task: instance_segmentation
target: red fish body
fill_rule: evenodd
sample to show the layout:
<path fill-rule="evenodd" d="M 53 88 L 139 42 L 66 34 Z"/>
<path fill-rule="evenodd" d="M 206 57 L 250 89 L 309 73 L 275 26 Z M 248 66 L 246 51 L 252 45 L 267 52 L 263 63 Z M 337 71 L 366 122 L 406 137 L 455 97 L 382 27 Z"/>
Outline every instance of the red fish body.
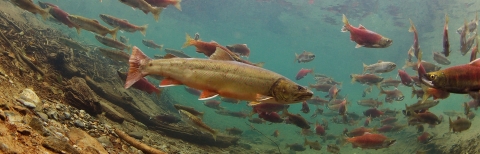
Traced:
<path fill-rule="evenodd" d="M 306 101 L 305 101 L 303 102 L 302 103 L 302 107 L 301 111 L 304 113 L 309 113 L 310 111 L 310 109 Z"/>
<path fill-rule="evenodd" d="M 383 112 L 378 110 L 379 109 L 373 108 L 369 109 L 367 109 L 367 110 L 363 112 L 365 116 L 371 116 L 369 117 L 373 118 L 379 117 L 384 114 Z"/>
<path fill-rule="evenodd" d="M 373 48 L 385 48 L 391 45 L 393 41 L 375 32 L 368 30 L 360 24 L 358 28 L 350 25 L 345 15 L 343 15 L 343 21 L 345 25 L 342 29 L 342 33 L 343 32 L 349 31 L 351 40 L 357 43 L 356 48 L 362 47 Z"/>
<path fill-rule="evenodd" d="M 302 68 L 297 74 L 295 79 L 298 80 L 302 79 L 303 78 L 308 74 L 310 73 L 311 74 L 313 73 L 313 69 L 306 69 Z"/>
<path fill-rule="evenodd" d="M 149 94 L 153 93 L 160 94 L 161 90 L 157 88 L 147 80 L 144 78 L 142 78 L 136 82 L 132 85 L 133 88 L 138 89 L 142 91 L 144 91 L 148 93 Z M 126 74 L 119 71 L 117 71 L 117 73 L 122 80 L 125 81 L 127 77 L 127 75 Z"/>
<path fill-rule="evenodd" d="M 122 19 L 114 17 L 110 15 L 102 14 L 99 15 L 99 16 L 104 22 L 113 27 L 118 27 L 122 30 L 133 33 L 133 32 L 140 31 L 145 37 L 146 33 L 146 30 L 148 26 L 148 25 L 141 26 L 137 26 L 130 23 L 125 19 Z"/>
<path fill-rule="evenodd" d="M 386 148 L 393 144 L 396 140 L 389 139 L 385 136 L 381 134 L 375 134 L 365 133 L 364 135 L 350 138 L 347 138 L 347 142 L 350 142 L 354 148 L 357 147 L 359 147 L 363 149 L 377 149 Z"/>
<path fill-rule="evenodd" d="M 420 72 L 418 76 L 422 76 L 421 81 L 428 86 L 434 88 L 442 90 L 448 92 L 455 93 L 464 94 L 472 92 L 478 92 L 480 89 L 480 59 L 477 59 L 467 64 L 450 67 L 446 69 L 434 72 L 424 73 Z"/>
<path fill-rule="evenodd" d="M 325 128 L 321 125 L 317 122 L 319 121 L 316 122 L 315 132 L 316 134 L 322 136 L 326 135 Z"/>
<path fill-rule="evenodd" d="M 418 58 L 418 55 L 420 51 L 420 48 L 418 38 L 418 33 L 414 25 L 412 20 L 410 19 L 411 26 L 409 30 L 409 32 L 413 32 L 414 34 L 414 42 L 411 48 L 412 48 L 415 56 L 416 57 Z"/>
<path fill-rule="evenodd" d="M 449 19 L 446 13 L 445 15 L 445 22 L 443 32 L 444 32 L 443 35 L 443 51 L 442 53 L 446 56 L 444 57 L 448 57 L 451 51 L 450 50 L 450 46 L 448 38 L 448 23 Z"/>
<path fill-rule="evenodd" d="M 285 108 L 287 108 L 290 106 L 288 105 L 277 104 L 269 103 L 263 103 L 256 105 L 252 106 L 252 112 L 255 113 L 259 113 L 259 114 L 264 112 L 268 113 L 281 111 Z"/>
<path fill-rule="evenodd" d="M 268 121 L 274 123 L 280 123 L 284 121 L 276 112 L 269 112 L 271 113 L 264 112 L 260 112 L 258 116 L 266 121 Z"/>

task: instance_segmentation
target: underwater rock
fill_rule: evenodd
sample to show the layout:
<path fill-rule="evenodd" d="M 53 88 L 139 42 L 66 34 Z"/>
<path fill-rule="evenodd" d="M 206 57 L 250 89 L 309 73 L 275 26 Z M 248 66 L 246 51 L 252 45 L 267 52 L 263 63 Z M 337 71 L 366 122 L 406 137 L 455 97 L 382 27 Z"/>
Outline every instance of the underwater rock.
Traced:
<path fill-rule="evenodd" d="M 43 125 L 43 124 L 42 120 L 36 117 L 33 117 L 29 123 L 29 126 L 33 128 L 35 130 L 40 134 L 43 136 L 49 136 L 50 134 L 50 133 Z"/>
<path fill-rule="evenodd" d="M 103 102 L 100 102 L 100 104 L 102 108 L 102 109 L 105 113 L 105 116 L 109 119 L 113 121 L 121 124 L 122 122 L 123 124 L 124 119 L 125 119 L 123 115 L 117 111 L 111 106 L 107 103 Z"/>
<path fill-rule="evenodd" d="M 19 93 L 19 98 L 16 100 L 22 103 L 27 107 L 30 108 L 36 108 L 37 105 L 41 105 L 41 101 L 40 99 L 32 89 L 28 88 L 25 89 L 24 88 L 20 94 Z"/>
<path fill-rule="evenodd" d="M 95 115 L 101 113 L 101 107 L 98 99 L 94 92 L 90 89 L 86 82 L 83 78 L 75 77 L 74 77 L 68 81 L 68 84 L 65 96 L 69 104 L 79 109 L 82 109 L 86 111 L 91 114 Z"/>
<path fill-rule="evenodd" d="M 129 132 L 128 135 L 136 139 L 141 140 L 143 139 L 143 133 L 136 131 L 134 132 Z"/>
<path fill-rule="evenodd" d="M 74 124 L 76 127 L 85 128 L 85 123 L 80 120 L 75 120 Z"/>
<path fill-rule="evenodd" d="M 80 129 L 76 128 L 70 128 L 70 130 L 67 134 L 67 135 L 71 141 L 81 149 L 83 149 L 82 152 L 83 153 L 108 153 L 103 147 L 101 143 L 94 138 L 89 135 L 84 131 Z"/>
<path fill-rule="evenodd" d="M 44 139 L 42 143 L 42 146 L 53 151 L 53 152 L 60 153 L 81 154 L 80 153 L 80 152 L 75 149 L 72 145 L 68 144 L 69 142 L 65 139 L 61 139 L 54 136 L 49 136 Z"/>

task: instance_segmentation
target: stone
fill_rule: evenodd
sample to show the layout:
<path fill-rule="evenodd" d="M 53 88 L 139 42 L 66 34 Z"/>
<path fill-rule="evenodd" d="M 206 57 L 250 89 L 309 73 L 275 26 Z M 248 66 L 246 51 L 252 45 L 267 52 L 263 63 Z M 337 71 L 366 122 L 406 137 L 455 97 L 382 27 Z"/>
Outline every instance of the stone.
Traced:
<path fill-rule="evenodd" d="M 141 140 L 143 139 L 143 133 L 136 131 L 132 132 L 129 132 L 128 135 L 136 139 Z"/>
<path fill-rule="evenodd" d="M 68 144 L 70 142 L 66 139 L 64 139 L 58 138 L 54 136 L 49 136 L 45 138 L 42 143 L 42 146 L 54 152 L 59 153 L 79 154 L 81 153 L 75 149 L 72 145 Z"/>
<path fill-rule="evenodd" d="M 109 136 L 102 136 L 98 138 L 97 137 L 97 141 L 99 141 L 103 146 L 104 147 L 113 147 L 113 145 L 109 138 L 107 137 Z"/>
<path fill-rule="evenodd" d="M 122 122 L 123 124 L 124 119 L 125 119 L 123 115 L 120 113 L 107 103 L 101 101 L 100 104 L 102 108 L 102 109 L 105 113 L 105 116 L 109 119 L 113 121 L 121 124 Z"/>
<path fill-rule="evenodd" d="M 62 115 L 64 115 L 64 119 L 66 120 L 70 120 L 71 118 L 71 114 L 68 112 L 66 112 Z"/>
<path fill-rule="evenodd" d="M 108 153 L 104 148 L 101 143 L 94 138 L 89 135 L 84 131 L 80 129 L 76 128 L 70 128 L 70 130 L 67 134 L 68 138 L 76 145 L 81 149 L 84 149 L 83 153 L 98 153 L 102 154 L 104 153 Z"/>
<path fill-rule="evenodd" d="M 39 117 L 44 121 L 48 121 L 48 115 L 42 112 L 36 112 Z"/>
<path fill-rule="evenodd" d="M 0 110 L 0 118 L 3 122 L 4 121 L 6 120 L 6 116 L 4 112 L 2 111 L 4 110 Z"/>
<path fill-rule="evenodd" d="M 17 101 L 21 103 L 26 107 L 31 109 L 35 109 L 36 107 L 37 106 L 33 103 L 28 101 L 26 101 L 22 99 L 16 99 Z"/>
<path fill-rule="evenodd" d="M 12 108 L 15 110 L 19 112 L 20 114 L 25 115 L 26 115 L 26 114 L 28 111 L 28 109 L 24 107 L 17 105 L 16 105 Z"/>
<path fill-rule="evenodd" d="M 48 117 L 51 119 L 58 120 L 58 116 L 57 112 L 58 111 L 52 110 L 48 112 L 47 113 Z"/>
<path fill-rule="evenodd" d="M 36 117 L 34 117 L 30 120 L 29 125 L 29 126 L 43 136 L 48 136 L 52 134 L 43 126 L 43 124 L 42 120 Z"/>
<path fill-rule="evenodd" d="M 78 77 L 74 77 L 68 81 L 68 86 L 64 87 L 66 88 L 65 94 L 66 102 L 75 107 L 86 111 L 91 114 L 94 115 L 101 113 L 101 107 L 99 103 L 99 100 L 96 95 L 94 91 L 90 89 L 85 80 L 85 79 Z"/>
<path fill-rule="evenodd" d="M 35 105 L 37 105 L 42 102 L 41 101 L 40 99 L 32 89 L 28 88 L 25 89 L 24 88 L 20 94 L 19 99 L 20 99 L 30 102 L 35 103 Z"/>
<path fill-rule="evenodd" d="M 80 120 L 76 120 L 75 119 L 74 124 L 76 127 L 85 128 L 85 123 Z"/>

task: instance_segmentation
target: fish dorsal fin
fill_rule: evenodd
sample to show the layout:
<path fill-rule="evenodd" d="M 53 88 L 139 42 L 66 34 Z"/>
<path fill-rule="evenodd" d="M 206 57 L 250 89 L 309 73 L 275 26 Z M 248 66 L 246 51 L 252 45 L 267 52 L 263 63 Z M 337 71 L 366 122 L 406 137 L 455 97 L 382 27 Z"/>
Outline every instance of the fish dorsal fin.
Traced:
<path fill-rule="evenodd" d="M 457 116 L 457 120 L 461 119 L 461 117 L 459 116 Z"/>
<path fill-rule="evenodd" d="M 367 132 L 364 132 L 364 135 L 368 134 L 372 134 L 371 133 Z"/>
<path fill-rule="evenodd" d="M 93 19 L 94 22 L 98 24 L 100 24 L 98 23 L 100 22 L 95 19 Z"/>
<path fill-rule="evenodd" d="M 164 59 L 177 58 L 178 58 L 178 57 L 172 54 L 168 53 L 162 58 Z"/>
<path fill-rule="evenodd" d="M 382 63 L 383 61 L 382 60 L 378 60 L 377 64 L 378 63 Z"/>
<path fill-rule="evenodd" d="M 362 25 L 360 23 L 358 28 L 361 29 L 367 29 Z"/>
<path fill-rule="evenodd" d="M 469 63 L 469 64 L 473 66 L 480 67 L 480 58 L 478 58 L 474 60 Z"/>
<path fill-rule="evenodd" d="M 235 61 L 235 60 L 226 50 L 222 48 L 217 46 L 215 51 L 210 57 L 211 60 L 220 60 L 231 61 Z"/>
<path fill-rule="evenodd" d="M 124 19 L 123 20 L 123 21 L 128 22 L 128 20 Z"/>

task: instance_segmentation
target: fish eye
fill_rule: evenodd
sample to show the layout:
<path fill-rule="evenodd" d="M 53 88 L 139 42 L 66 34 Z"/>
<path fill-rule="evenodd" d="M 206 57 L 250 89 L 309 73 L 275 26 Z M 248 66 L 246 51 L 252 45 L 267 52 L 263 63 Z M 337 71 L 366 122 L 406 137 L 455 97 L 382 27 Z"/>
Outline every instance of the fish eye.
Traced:
<path fill-rule="evenodd" d="M 297 85 L 297 90 L 300 91 L 304 89 L 302 86 Z"/>
<path fill-rule="evenodd" d="M 432 74 L 430 76 L 429 74 L 429 78 L 432 80 L 435 80 L 437 76 L 433 74 Z"/>

